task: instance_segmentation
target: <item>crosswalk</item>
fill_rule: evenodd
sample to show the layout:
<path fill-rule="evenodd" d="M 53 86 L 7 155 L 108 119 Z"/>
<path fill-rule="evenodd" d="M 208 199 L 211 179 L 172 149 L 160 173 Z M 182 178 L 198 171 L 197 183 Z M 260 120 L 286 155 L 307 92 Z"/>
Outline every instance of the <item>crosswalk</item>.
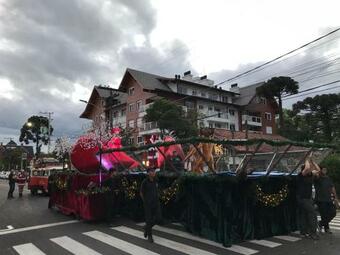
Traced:
<path fill-rule="evenodd" d="M 104 252 L 98 246 L 103 245 L 120 251 L 125 254 L 142 255 L 173 254 L 198 254 L 203 255 L 226 254 L 238 254 L 244 255 L 261 254 L 262 249 L 274 249 L 283 245 L 302 240 L 298 237 L 293 235 L 281 236 L 276 236 L 266 240 L 252 240 L 236 245 L 229 247 L 224 247 L 222 244 L 190 234 L 181 230 L 175 225 L 166 227 L 162 226 L 154 226 L 154 244 L 149 244 L 144 238 L 141 224 L 127 226 L 123 225 L 109 228 L 79 233 L 79 237 L 65 235 L 52 238 L 46 241 L 54 244 L 54 248 L 61 250 L 52 251 L 50 250 L 46 251 L 46 247 L 41 247 L 41 243 L 37 244 L 29 243 L 19 244 L 12 247 L 15 254 L 24 255 L 65 254 L 65 252 L 70 254 L 81 255 L 85 254 L 89 255 L 112 254 L 116 254 Z M 91 242 L 85 242 L 83 237 L 91 239 Z M 165 248 L 167 252 L 160 250 Z"/>
<path fill-rule="evenodd" d="M 333 220 L 329 223 L 330 228 L 333 232 L 333 230 L 340 231 L 340 214 L 337 214 Z M 321 220 L 320 216 L 318 216 L 318 220 Z"/>

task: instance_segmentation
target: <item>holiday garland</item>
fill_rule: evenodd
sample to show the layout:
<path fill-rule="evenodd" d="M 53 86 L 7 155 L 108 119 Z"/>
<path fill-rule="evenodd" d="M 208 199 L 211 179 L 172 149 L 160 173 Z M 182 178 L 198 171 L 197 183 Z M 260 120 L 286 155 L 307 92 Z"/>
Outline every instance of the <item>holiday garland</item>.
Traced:
<path fill-rule="evenodd" d="M 179 140 L 168 142 L 158 142 L 153 144 L 149 144 L 141 146 L 129 146 L 120 148 L 104 150 L 103 149 L 102 153 L 109 153 L 117 151 L 137 151 L 146 150 L 153 147 L 158 147 L 165 146 L 165 147 L 177 144 L 187 144 L 210 143 L 214 143 L 219 145 L 248 146 L 257 144 L 261 143 L 265 143 L 272 146 L 283 146 L 290 145 L 303 147 L 310 148 L 329 148 L 337 150 L 340 150 L 339 145 L 334 144 L 312 143 L 300 142 L 287 140 L 285 141 L 277 141 L 265 139 L 243 139 L 221 140 L 213 139 L 201 137 L 192 137 L 194 138 L 177 139 Z"/>
<path fill-rule="evenodd" d="M 169 187 L 165 189 L 160 192 L 160 199 L 164 204 L 168 204 L 170 200 L 172 200 L 177 194 L 179 190 L 179 184 L 178 180 L 175 180 L 170 187 Z"/>
<path fill-rule="evenodd" d="M 126 177 L 124 177 L 121 179 L 121 183 L 123 190 L 123 191 L 126 197 L 131 200 L 135 198 L 137 193 L 138 189 L 137 181 L 135 180 L 130 183 Z"/>
<path fill-rule="evenodd" d="M 81 195 L 86 195 L 84 196 L 99 194 L 103 194 L 110 191 L 110 188 L 108 187 L 93 187 L 95 188 L 87 189 L 81 189 L 76 191 L 75 190 L 76 194 Z"/>
<path fill-rule="evenodd" d="M 62 176 L 58 176 L 55 182 L 56 188 L 60 191 L 67 191 L 69 187 L 69 179 L 67 175 L 65 178 L 62 178 Z"/>
<path fill-rule="evenodd" d="M 262 189 L 259 185 L 256 185 L 256 194 L 257 200 L 267 207 L 276 207 L 279 205 L 287 198 L 288 194 L 288 186 L 286 183 L 283 188 L 278 191 L 278 193 L 268 194 L 264 193 Z"/>

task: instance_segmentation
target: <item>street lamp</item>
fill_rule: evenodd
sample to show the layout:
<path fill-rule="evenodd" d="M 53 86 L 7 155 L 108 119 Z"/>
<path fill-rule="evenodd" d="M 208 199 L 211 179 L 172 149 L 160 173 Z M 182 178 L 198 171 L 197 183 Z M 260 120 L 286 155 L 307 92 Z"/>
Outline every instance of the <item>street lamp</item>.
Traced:
<path fill-rule="evenodd" d="M 32 122 L 27 122 L 26 124 L 28 128 L 29 126 L 29 128 L 33 126 Z"/>

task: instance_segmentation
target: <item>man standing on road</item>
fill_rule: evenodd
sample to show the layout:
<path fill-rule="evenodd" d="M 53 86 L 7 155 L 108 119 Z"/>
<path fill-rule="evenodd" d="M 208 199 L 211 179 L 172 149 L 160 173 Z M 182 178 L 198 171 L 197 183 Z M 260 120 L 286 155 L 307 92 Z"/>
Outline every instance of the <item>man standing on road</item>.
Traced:
<path fill-rule="evenodd" d="M 323 226 L 326 233 L 331 233 L 329 226 L 329 222 L 336 216 L 336 207 L 332 200 L 332 194 L 335 199 L 334 203 L 339 203 L 337 197 L 336 191 L 333 183 L 331 179 L 327 175 L 327 169 L 322 167 L 319 178 L 316 179 L 314 183 L 316 193 L 315 200 L 318 207 L 320 214 L 322 220 L 317 223 L 321 231 Z"/>
<path fill-rule="evenodd" d="M 12 169 L 8 177 L 9 182 L 9 186 L 8 199 L 14 198 L 13 195 L 13 193 L 15 189 L 15 179 L 14 172 Z"/>
<path fill-rule="evenodd" d="M 146 224 L 144 230 L 144 237 L 147 238 L 149 242 L 153 243 L 152 228 L 155 224 L 159 224 L 161 221 L 161 212 L 159 199 L 158 186 L 155 175 L 155 169 L 148 169 L 148 177 L 144 179 L 141 185 L 140 194 L 143 201 L 144 207 L 145 216 Z"/>
<path fill-rule="evenodd" d="M 312 198 L 312 194 L 313 176 L 317 176 L 319 168 L 315 165 L 309 157 L 301 168 L 301 172 L 299 174 L 297 178 L 297 201 L 299 209 L 299 214 L 300 232 L 303 236 L 312 238 L 314 241 L 320 239 L 316 232 L 317 226 L 317 217 Z"/>
<path fill-rule="evenodd" d="M 19 197 L 21 198 L 22 196 L 24 187 L 26 183 L 26 175 L 24 171 L 25 170 L 21 170 L 18 175 L 16 180 L 17 180 L 18 185 Z"/>

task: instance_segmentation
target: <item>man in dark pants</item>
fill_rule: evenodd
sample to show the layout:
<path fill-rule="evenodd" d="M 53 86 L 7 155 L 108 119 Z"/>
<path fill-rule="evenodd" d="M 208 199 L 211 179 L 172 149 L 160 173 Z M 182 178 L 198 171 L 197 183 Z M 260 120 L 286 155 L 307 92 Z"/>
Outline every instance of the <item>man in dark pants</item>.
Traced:
<path fill-rule="evenodd" d="M 312 238 L 314 241 L 320 239 L 316 232 L 317 226 L 317 217 L 312 198 L 312 194 L 313 176 L 317 176 L 318 172 L 317 168 L 311 159 L 307 159 L 305 165 L 301 166 L 301 171 L 297 178 L 297 201 L 299 209 L 299 214 L 300 232 L 303 236 Z"/>
<path fill-rule="evenodd" d="M 332 195 L 334 196 L 336 204 L 338 201 L 334 185 L 331 179 L 327 175 L 327 169 L 322 167 L 319 178 L 315 180 L 314 184 L 316 192 L 315 200 L 318 206 L 321 218 L 321 221 L 317 222 L 321 232 L 323 226 L 326 233 L 331 233 L 329 226 L 329 222 L 336 216 L 336 208 L 332 200 Z"/>
<path fill-rule="evenodd" d="M 14 198 L 13 195 L 13 193 L 15 189 L 15 179 L 13 170 L 11 170 L 11 171 L 8 178 L 9 182 L 9 186 L 8 199 Z"/>
<path fill-rule="evenodd" d="M 155 176 L 155 169 L 148 169 L 148 177 L 143 180 L 140 191 L 140 195 L 143 201 L 144 206 L 145 216 L 146 223 L 144 231 L 144 237 L 147 238 L 149 242 L 153 243 L 152 231 L 152 227 L 156 224 L 161 223 L 162 219 L 159 199 L 158 186 Z"/>
<path fill-rule="evenodd" d="M 111 225 L 112 223 L 113 217 L 115 216 L 115 212 L 114 207 L 117 206 L 115 202 L 116 195 L 115 197 L 114 192 L 114 180 L 115 170 L 111 169 L 109 174 L 107 178 L 103 183 L 103 187 L 107 187 L 109 189 L 108 191 L 104 193 L 105 201 L 105 213 L 106 211 L 105 219 L 107 223 L 107 224 Z"/>

